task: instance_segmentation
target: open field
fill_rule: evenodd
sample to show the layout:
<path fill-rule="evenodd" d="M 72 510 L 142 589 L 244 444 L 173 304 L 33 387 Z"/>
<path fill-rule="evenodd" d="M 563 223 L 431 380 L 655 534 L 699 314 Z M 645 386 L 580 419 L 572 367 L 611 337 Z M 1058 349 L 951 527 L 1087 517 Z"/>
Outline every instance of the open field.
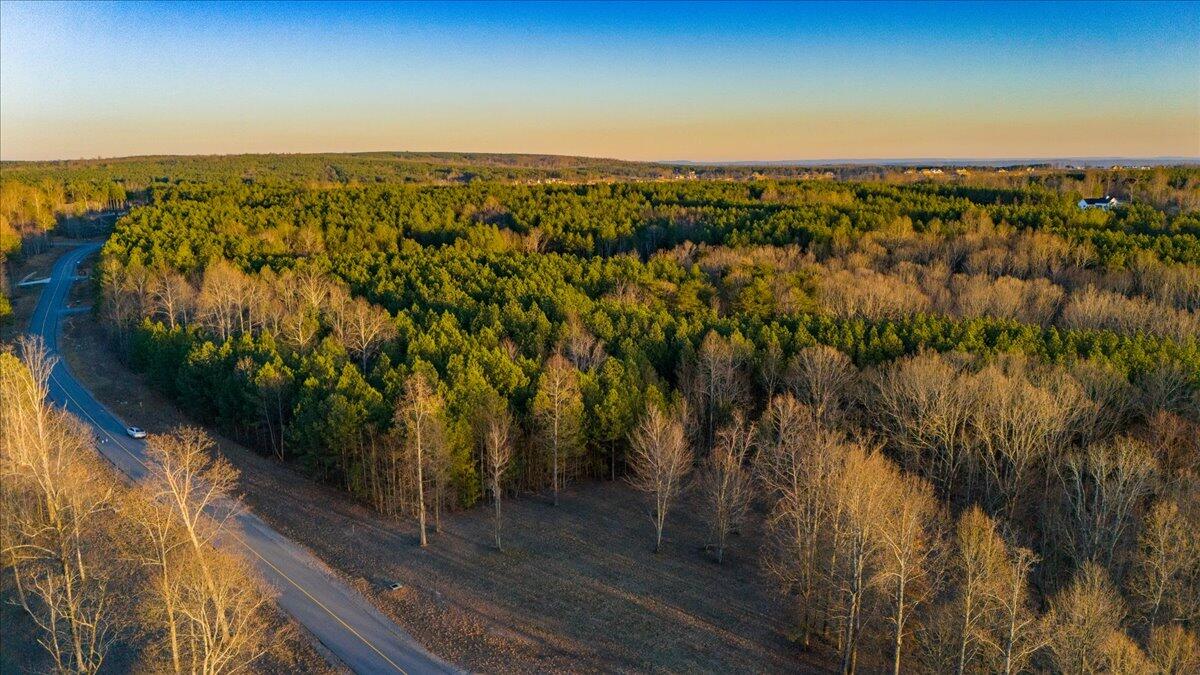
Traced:
<path fill-rule="evenodd" d="M 504 553 L 490 547 L 493 523 L 490 509 L 482 507 L 444 517 L 443 534 L 432 534 L 428 549 L 418 548 L 414 523 L 382 520 L 334 489 L 314 484 L 286 467 L 222 438 L 220 447 L 241 470 L 244 500 L 275 528 L 307 546 L 370 597 L 433 652 L 469 670 L 491 672 L 574 671 L 778 672 L 816 670 L 780 631 L 786 625 L 759 575 L 753 532 L 736 539 L 724 566 L 715 564 L 700 550 L 705 530 L 692 505 L 681 505 L 668 523 L 663 554 L 652 554 L 652 524 L 638 495 L 622 483 L 585 484 L 566 491 L 558 508 L 533 495 L 504 503 Z M 86 316 L 70 319 L 63 346 L 75 375 L 119 414 L 155 433 L 187 421 L 182 412 L 119 364 Z M 406 587 L 395 593 L 384 588 L 392 580 Z"/>

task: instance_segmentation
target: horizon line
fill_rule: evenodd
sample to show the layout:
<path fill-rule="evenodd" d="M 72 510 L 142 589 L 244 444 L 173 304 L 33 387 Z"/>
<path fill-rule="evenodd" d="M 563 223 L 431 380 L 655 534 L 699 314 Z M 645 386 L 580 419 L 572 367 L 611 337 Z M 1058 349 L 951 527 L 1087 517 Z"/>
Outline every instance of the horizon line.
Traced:
<path fill-rule="evenodd" d="M 108 161 L 165 158 L 209 158 L 275 156 L 363 155 L 378 154 L 515 156 L 550 157 L 671 166 L 728 166 L 753 167 L 869 165 L 920 164 L 997 164 L 1001 163 L 1028 164 L 1063 162 L 1134 161 L 1149 162 L 1200 163 L 1200 155 L 1103 155 L 987 156 L 851 157 L 826 157 L 772 160 L 760 159 L 726 159 L 712 160 L 677 158 L 673 159 L 629 159 L 610 156 L 516 151 L 434 150 L 354 150 L 350 151 L 281 151 L 259 152 L 164 153 L 34 159 L 12 159 L 0 157 L 0 164 L 23 164 Z"/>

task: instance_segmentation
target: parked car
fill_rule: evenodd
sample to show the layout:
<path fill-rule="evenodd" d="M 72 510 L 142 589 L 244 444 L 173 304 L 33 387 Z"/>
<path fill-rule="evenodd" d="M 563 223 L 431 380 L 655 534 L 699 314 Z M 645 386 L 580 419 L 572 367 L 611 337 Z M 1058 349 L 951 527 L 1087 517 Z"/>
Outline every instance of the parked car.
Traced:
<path fill-rule="evenodd" d="M 127 435 L 133 438 L 137 439 L 141 439 L 146 437 L 146 432 L 142 429 L 138 427 L 134 426 L 128 426 L 126 430 Z"/>

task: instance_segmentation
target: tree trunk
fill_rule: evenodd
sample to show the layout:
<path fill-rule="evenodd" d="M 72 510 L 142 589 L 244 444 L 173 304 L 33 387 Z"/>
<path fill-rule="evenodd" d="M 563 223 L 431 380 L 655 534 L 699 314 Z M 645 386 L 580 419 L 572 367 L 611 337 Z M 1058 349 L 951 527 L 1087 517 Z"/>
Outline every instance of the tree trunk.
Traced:
<path fill-rule="evenodd" d="M 893 675 L 900 675 L 901 654 L 903 634 L 905 598 L 905 579 L 902 573 L 900 578 L 898 592 L 897 605 L 896 628 L 894 641 Z"/>
<path fill-rule="evenodd" d="M 183 672 L 180 660 L 180 651 L 178 641 L 178 634 L 177 623 L 172 602 L 168 601 L 167 611 L 172 663 L 174 672 L 178 674 Z M 166 568 L 164 565 L 163 578 L 164 598 L 169 598 L 171 593 L 166 576 Z"/>
<path fill-rule="evenodd" d="M 849 675 L 855 672 L 856 664 L 860 608 L 862 589 L 862 578 L 861 567 L 862 561 L 856 561 L 855 566 L 855 571 L 851 581 L 851 595 L 850 610 L 846 619 L 842 671 L 845 675 Z"/>
<path fill-rule="evenodd" d="M 553 443 L 553 473 L 552 477 L 553 503 L 556 507 L 558 505 L 559 477 L 559 414 L 556 409 L 554 424 Z"/>
<path fill-rule="evenodd" d="M 498 488 L 494 492 L 495 514 L 495 541 L 497 550 L 502 552 L 501 535 L 501 499 Z"/>
<path fill-rule="evenodd" d="M 427 546 L 426 522 L 426 513 L 423 484 L 423 453 L 421 433 L 418 425 L 416 444 L 416 461 L 419 525 L 420 546 L 423 547 Z"/>
<path fill-rule="evenodd" d="M 665 522 L 665 511 L 664 507 L 660 501 L 656 506 L 656 542 L 654 551 L 657 555 L 661 550 L 662 535 Z"/>
<path fill-rule="evenodd" d="M 968 636 L 968 631 L 970 619 L 970 614 L 972 606 L 970 595 L 965 598 L 965 605 L 961 629 L 959 657 L 956 669 L 956 675 L 963 675 L 965 671 L 966 656 Z"/>

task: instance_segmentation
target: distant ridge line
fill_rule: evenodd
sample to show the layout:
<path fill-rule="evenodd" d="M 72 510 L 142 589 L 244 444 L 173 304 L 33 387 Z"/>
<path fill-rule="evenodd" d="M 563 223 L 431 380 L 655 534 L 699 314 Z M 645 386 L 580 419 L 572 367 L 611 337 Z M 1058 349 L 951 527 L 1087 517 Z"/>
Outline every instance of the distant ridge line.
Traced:
<path fill-rule="evenodd" d="M 110 162 L 146 160 L 288 157 L 329 157 L 386 158 L 415 162 L 435 160 L 450 164 L 468 164 L 492 161 L 504 166 L 518 165 L 519 160 L 532 160 L 558 164 L 540 168 L 566 168 L 571 165 L 598 163 L 668 167 L 835 167 L 843 166 L 932 167 L 996 167 L 1042 165 L 1057 168 L 1083 167 L 1098 168 L 1115 165 L 1128 166 L 1161 166 L 1200 165 L 1200 156 L 1173 155 L 1150 157 L 1109 156 L 978 158 L 949 157 L 796 159 L 792 160 L 635 160 L 598 156 L 511 152 L 374 150 L 343 152 L 268 152 L 128 155 L 124 156 L 47 159 L 0 159 L 0 165 L 11 168 L 23 165 Z"/>
<path fill-rule="evenodd" d="M 956 166 L 960 167 L 979 166 L 997 167 L 1012 166 L 1045 165 L 1060 168 L 1071 166 L 1105 167 L 1117 164 L 1125 166 L 1132 165 L 1147 165 L 1152 166 L 1200 164 L 1200 156 L 1112 157 L 984 158 L 939 158 L 935 157 L 917 158 L 861 158 L 794 160 L 740 160 L 724 161 L 664 160 L 655 163 L 677 166 L 699 166 L 703 167 L 724 166 L 751 167 L 759 166 L 767 167 L 896 166 Z"/>

